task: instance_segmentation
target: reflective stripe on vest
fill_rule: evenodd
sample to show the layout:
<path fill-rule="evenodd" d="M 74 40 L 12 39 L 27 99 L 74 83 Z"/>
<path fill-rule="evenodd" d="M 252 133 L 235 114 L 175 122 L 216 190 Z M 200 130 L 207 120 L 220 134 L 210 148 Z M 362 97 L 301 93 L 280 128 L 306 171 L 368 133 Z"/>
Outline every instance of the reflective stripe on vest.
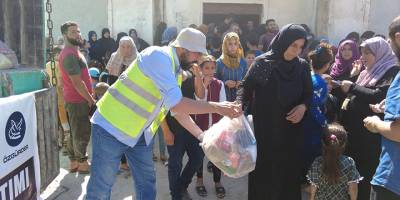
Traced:
<path fill-rule="evenodd" d="M 153 136 L 157 131 L 160 124 L 164 119 L 168 111 L 163 107 L 154 119 L 150 119 L 153 114 L 161 102 L 162 98 L 159 90 L 151 79 L 144 75 L 139 68 L 136 59 L 126 70 L 97 103 L 99 113 L 112 125 L 130 137 L 135 138 L 142 132 L 145 125 L 149 123 L 149 120 L 153 120 L 149 128 Z M 170 50 L 170 57 L 172 61 L 173 69 L 173 73 L 176 74 L 176 70 L 172 47 Z M 181 86 L 182 76 L 178 74 L 177 81 Z"/>

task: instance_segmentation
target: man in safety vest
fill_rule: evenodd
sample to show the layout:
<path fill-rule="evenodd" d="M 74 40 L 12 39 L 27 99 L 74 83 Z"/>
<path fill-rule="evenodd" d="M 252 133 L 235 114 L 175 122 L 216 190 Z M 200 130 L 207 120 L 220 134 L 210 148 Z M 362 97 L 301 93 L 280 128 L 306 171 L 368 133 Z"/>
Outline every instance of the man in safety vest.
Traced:
<path fill-rule="evenodd" d="M 198 139 L 202 139 L 203 131 L 194 123 L 189 114 L 217 113 L 234 118 L 241 114 L 241 106 L 230 102 L 223 103 L 196 101 L 182 97 L 180 86 L 182 79 L 181 74 L 182 70 L 188 70 L 189 66 L 198 61 L 203 54 L 207 54 L 206 45 L 206 38 L 204 34 L 194 28 L 185 28 L 178 34 L 177 38 L 171 45 L 162 47 L 149 47 L 140 53 L 135 61 L 130 65 L 97 103 L 97 109 L 92 118 L 92 148 L 93 155 L 91 169 L 91 176 L 87 188 L 87 194 L 86 199 L 110 199 L 111 189 L 118 171 L 121 156 L 125 154 L 131 169 L 135 184 L 135 195 L 137 200 L 154 200 L 156 196 L 156 184 L 155 169 L 152 157 L 153 138 L 160 124 L 164 119 L 168 111 L 172 112 L 179 123 Z"/>

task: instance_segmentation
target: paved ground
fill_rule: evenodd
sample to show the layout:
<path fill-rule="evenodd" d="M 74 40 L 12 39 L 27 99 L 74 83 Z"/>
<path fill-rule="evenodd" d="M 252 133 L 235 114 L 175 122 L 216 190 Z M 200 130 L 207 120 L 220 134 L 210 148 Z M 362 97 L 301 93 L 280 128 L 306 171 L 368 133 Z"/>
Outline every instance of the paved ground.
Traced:
<path fill-rule="evenodd" d="M 50 184 L 46 190 L 42 192 L 41 196 L 43 199 L 54 200 L 74 200 L 83 199 L 86 193 L 86 186 L 90 176 L 80 175 L 73 173 L 68 173 L 68 157 L 60 155 L 61 165 L 61 171 L 58 177 Z M 123 200 L 135 199 L 134 196 L 133 182 L 132 177 L 129 172 L 121 172 L 118 176 L 112 191 L 112 200 L 118 200 L 125 199 Z M 223 176 L 222 182 L 226 189 L 227 193 L 225 199 L 230 200 L 243 200 L 247 199 L 247 176 L 239 179 L 233 179 Z M 161 162 L 156 162 L 157 180 L 157 200 L 170 200 L 167 168 Z M 195 185 L 193 182 L 189 187 L 189 191 L 192 196 L 193 200 L 200 200 L 204 199 L 211 200 L 219 199 L 215 197 L 214 185 L 212 179 L 212 174 L 204 171 L 205 177 L 205 184 L 208 191 L 208 197 L 204 198 L 199 197 L 195 191 Z M 158 146 L 157 143 L 154 145 Z"/>

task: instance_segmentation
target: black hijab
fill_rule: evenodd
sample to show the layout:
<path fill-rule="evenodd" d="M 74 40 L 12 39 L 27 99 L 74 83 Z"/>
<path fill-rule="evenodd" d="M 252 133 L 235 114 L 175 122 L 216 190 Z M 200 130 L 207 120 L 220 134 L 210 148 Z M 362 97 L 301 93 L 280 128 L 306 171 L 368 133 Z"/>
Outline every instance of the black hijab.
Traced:
<path fill-rule="evenodd" d="M 117 34 L 116 45 L 120 46 L 119 45 L 120 39 L 125 36 L 128 36 L 128 34 L 124 32 L 121 32 Z"/>
<path fill-rule="evenodd" d="M 110 35 L 110 30 L 107 28 L 103 28 L 102 31 L 102 38 L 106 38 L 104 37 L 105 33 L 109 33 Z M 108 37 L 111 38 L 111 35 Z"/>
<path fill-rule="evenodd" d="M 310 85 L 305 85 L 301 84 L 304 78 L 310 74 L 308 65 L 306 61 L 298 56 L 290 61 L 286 61 L 284 58 L 284 53 L 292 43 L 299 39 L 305 39 L 304 49 L 307 44 L 307 32 L 302 26 L 295 24 L 289 24 L 281 28 L 279 32 L 273 39 L 269 47 L 269 51 L 256 59 L 258 59 L 267 66 L 272 66 L 268 69 L 277 72 L 274 80 L 278 87 L 276 96 L 278 97 L 279 103 L 286 113 L 295 106 L 301 103 L 304 93 L 303 91 L 309 90 Z"/>
<path fill-rule="evenodd" d="M 305 29 L 301 26 L 296 24 L 289 24 L 285 26 L 284 26 L 273 39 L 271 42 L 270 46 L 268 47 L 267 58 L 273 60 L 284 60 L 283 56 L 288 47 L 295 41 L 299 39 L 305 39 L 305 43 L 303 47 L 303 50 L 307 45 L 307 33 Z M 298 58 L 293 59 L 298 61 Z"/>
<path fill-rule="evenodd" d="M 95 47 L 98 37 L 95 42 L 92 38 L 93 35 L 96 35 L 97 37 L 97 33 L 94 31 L 89 31 L 88 36 L 88 41 L 90 45 L 89 52 L 89 56 L 92 60 L 92 58 L 95 59 L 98 57 L 95 52 Z"/>
<path fill-rule="evenodd" d="M 296 24 L 289 24 L 284 26 L 273 39 L 268 49 L 267 53 L 260 57 L 270 62 L 274 62 L 278 66 L 277 70 L 278 70 L 282 78 L 287 79 L 291 79 L 295 78 L 298 74 L 296 67 L 303 64 L 306 64 L 306 62 L 298 57 L 295 58 L 290 61 L 286 61 L 284 58 L 284 54 L 288 47 L 294 42 L 299 39 L 305 39 L 305 43 L 303 49 L 307 46 L 307 33 L 305 29 L 301 26 Z"/>
<path fill-rule="evenodd" d="M 102 31 L 102 37 L 96 43 L 96 53 L 98 57 L 97 59 L 100 61 L 102 61 L 102 57 L 105 57 L 107 61 L 107 59 L 111 54 L 112 53 L 117 49 L 116 43 L 114 39 L 110 37 L 106 38 L 104 37 L 105 33 L 110 33 L 110 31 L 108 28 L 104 28 Z"/>
<path fill-rule="evenodd" d="M 96 32 L 92 30 L 93 31 L 89 31 L 88 36 L 88 40 L 91 45 L 95 43 L 95 41 L 93 41 L 92 36 L 95 35 L 97 36 Z M 98 39 L 97 37 L 96 41 Z"/>

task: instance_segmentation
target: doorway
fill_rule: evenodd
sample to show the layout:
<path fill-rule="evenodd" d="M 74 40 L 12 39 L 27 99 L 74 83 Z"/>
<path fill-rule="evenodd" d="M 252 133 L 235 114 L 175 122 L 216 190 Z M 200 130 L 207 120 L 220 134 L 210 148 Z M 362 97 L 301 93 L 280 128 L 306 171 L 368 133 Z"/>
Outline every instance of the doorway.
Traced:
<path fill-rule="evenodd" d="M 250 4 L 228 3 L 203 3 L 203 24 L 207 24 L 211 23 L 222 24 L 226 16 L 233 16 L 235 20 L 242 28 L 245 27 L 248 21 L 253 21 L 255 25 L 261 22 L 263 10 L 263 4 Z"/>

